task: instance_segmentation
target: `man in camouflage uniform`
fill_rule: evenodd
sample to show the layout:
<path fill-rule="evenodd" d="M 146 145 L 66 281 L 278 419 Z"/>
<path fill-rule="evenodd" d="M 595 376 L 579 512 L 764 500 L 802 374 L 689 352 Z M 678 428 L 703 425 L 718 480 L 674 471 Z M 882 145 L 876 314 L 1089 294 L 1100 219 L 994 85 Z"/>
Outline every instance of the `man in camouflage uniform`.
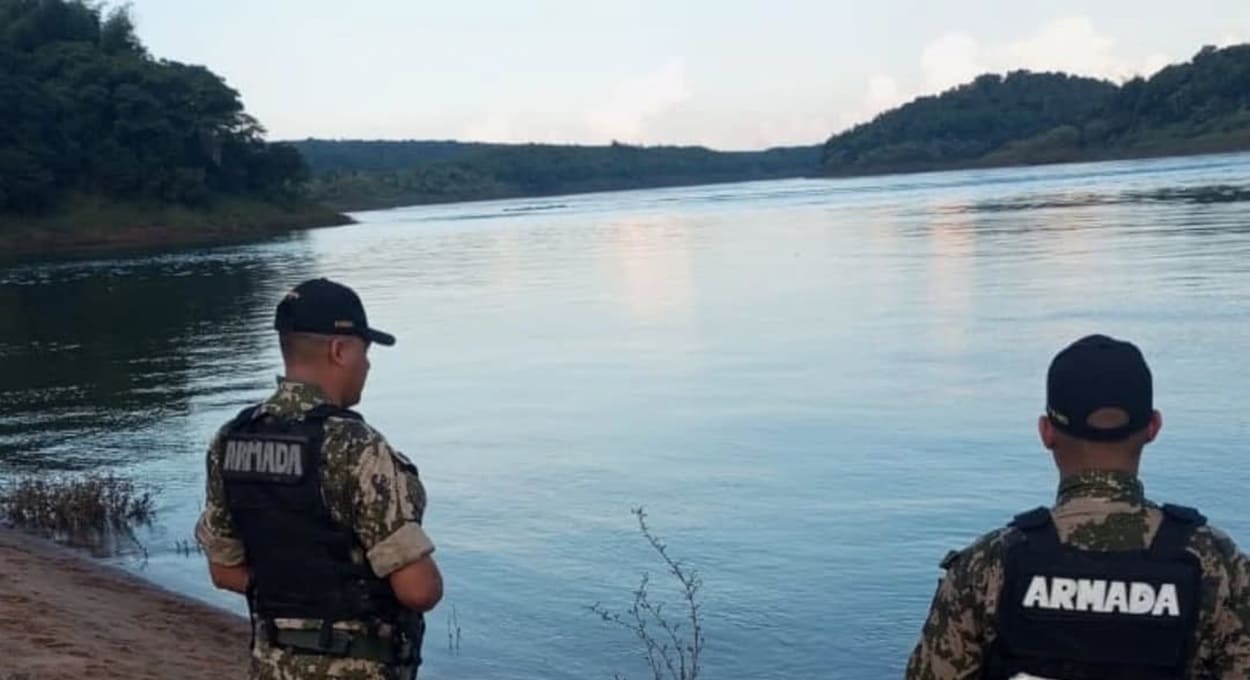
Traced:
<path fill-rule="evenodd" d="M 1042 442 L 1053 454 L 1061 477 L 1056 505 L 1019 516 L 1013 524 L 985 535 L 960 552 L 953 552 L 941 563 L 945 571 L 905 675 L 908 680 L 945 680 L 1006 677 L 1104 678 L 1128 677 L 1250 678 L 1250 563 L 1226 534 L 1208 525 L 1195 510 L 1155 504 L 1146 499 L 1137 475 L 1141 451 L 1158 434 L 1162 417 L 1153 409 L 1150 371 L 1136 346 L 1104 336 L 1087 336 L 1059 353 L 1050 366 L 1047 383 L 1047 414 L 1038 419 Z M 1116 581 L 1099 581 L 1092 569 L 1121 569 L 1129 561 L 1140 573 L 1159 568 L 1155 561 L 1165 533 L 1175 540 L 1176 555 L 1162 561 L 1173 575 L 1192 568 L 1192 598 L 1166 599 L 1161 585 L 1153 610 L 1149 602 L 1156 591 L 1139 582 L 1121 581 L 1118 603 L 1109 596 Z M 1036 539 L 1051 564 L 1076 561 L 1087 566 L 1082 579 L 1049 579 L 1035 575 L 1025 591 L 1024 561 L 1037 558 L 1026 545 Z M 1151 636 L 1177 634 L 1181 644 L 1148 641 Z M 1142 663 L 1149 658 L 1159 665 L 1126 671 L 1119 664 Z M 1183 527 L 1180 533 L 1161 530 L 1164 525 Z M 1141 602 L 1124 598 L 1129 589 Z M 1117 645 L 1126 659 L 1114 658 Z M 1194 612 L 1181 616 L 1191 604 Z M 1014 657 L 1016 665 L 1001 663 Z"/>
<path fill-rule="evenodd" d="M 208 451 L 206 504 L 195 532 L 206 553 L 215 586 L 248 595 L 254 629 L 250 677 L 255 680 L 292 680 L 338 678 L 358 680 L 389 680 L 415 677 L 420 639 L 415 640 L 415 654 L 400 657 L 389 644 L 414 643 L 395 620 L 326 620 L 258 615 L 256 594 L 265 590 L 262 565 L 273 569 L 289 546 L 293 554 L 318 556 L 325 546 L 302 545 L 280 528 L 242 531 L 249 520 L 241 522 L 239 498 L 260 487 L 230 482 L 231 476 L 282 481 L 281 473 L 299 471 L 300 461 L 293 455 L 255 456 L 230 435 L 239 422 L 276 423 L 296 430 L 319 418 L 320 457 L 301 464 L 321 471 L 311 487 L 324 516 L 328 510 L 330 528 L 349 538 L 350 561 L 368 584 L 394 605 L 392 611 L 423 612 L 433 608 L 442 596 L 442 578 L 432 556 L 435 547 L 421 526 L 427 497 L 414 465 L 390 446 L 384 437 L 347 408 L 359 402 L 369 365 L 366 354 L 370 344 L 394 345 L 394 337 L 370 328 L 358 297 L 350 289 L 322 278 L 300 284 L 279 304 L 276 318 L 286 369 L 275 393 L 260 405 L 248 409 L 218 433 Z M 321 651 L 327 640 L 367 652 Z M 269 582 L 284 581 L 282 567 L 300 575 L 302 564 L 283 565 Z M 327 573 L 342 573 L 343 566 L 330 564 Z M 287 484 L 275 486 L 283 494 L 296 487 Z M 248 467 L 263 461 L 269 471 Z"/>

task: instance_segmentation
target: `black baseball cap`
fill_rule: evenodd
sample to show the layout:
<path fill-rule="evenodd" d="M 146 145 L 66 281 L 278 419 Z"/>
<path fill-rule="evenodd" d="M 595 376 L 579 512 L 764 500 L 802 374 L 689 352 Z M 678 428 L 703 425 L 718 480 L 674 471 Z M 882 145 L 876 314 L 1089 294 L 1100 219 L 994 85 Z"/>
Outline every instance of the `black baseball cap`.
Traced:
<path fill-rule="evenodd" d="M 287 293 L 283 300 L 277 305 L 274 327 L 280 332 L 298 332 L 328 335 L 353 335 L 372 343 L 387 346 L 395 345 L 396 340 L 393 335 L 369 327 L 364 307 L 358 295 L 347 286 L 322 278 L 303 282 Z"/>
<path fill-rule="evenodd" d="M 1104 335 L 1089 335 L 1076 341 L 1058 353 L 1050 365 L 1047 378 L 1047 416 L 1055 427 L 1079 439 L 1106 442 L 1122 440 L 1148 425 L 1153 415 L 1153 393 L 1151 372 L 1140 350 L 1134 344 Z M 1113 427 L 1099 427 L 1089 421 L 1094 413 L 1106 409 L 1116 409 L 1126 417 L 1123 424 Z"/>

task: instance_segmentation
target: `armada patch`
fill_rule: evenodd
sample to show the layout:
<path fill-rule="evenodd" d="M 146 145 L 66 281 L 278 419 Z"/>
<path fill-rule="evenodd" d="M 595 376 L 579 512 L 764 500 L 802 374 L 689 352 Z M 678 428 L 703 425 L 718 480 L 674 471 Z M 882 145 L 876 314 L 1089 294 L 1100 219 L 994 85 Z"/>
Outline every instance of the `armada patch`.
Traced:
<path fill-rule="evenodd" d="M 1047 577 L 1039 575 L 1032 578 L 1022 602 L 1024 608 L 1031 608 L 1062 611 L 1075 611 L 1153 617 L 1181 617 L 1177 585 L 1170 583 L 1154 584 L 1100 579 L 1083 579 Z"/>
<path fill-rule="evenodd" d="M 308 448 L 307 439 L 297 437 L 280 437 L 271 435 L 262 437 L 231 437 L 226 440 L 222 468 L 223 476 L 234 479 L 295 483 L 303 478 L 305 463 L 304 456 Z"/>

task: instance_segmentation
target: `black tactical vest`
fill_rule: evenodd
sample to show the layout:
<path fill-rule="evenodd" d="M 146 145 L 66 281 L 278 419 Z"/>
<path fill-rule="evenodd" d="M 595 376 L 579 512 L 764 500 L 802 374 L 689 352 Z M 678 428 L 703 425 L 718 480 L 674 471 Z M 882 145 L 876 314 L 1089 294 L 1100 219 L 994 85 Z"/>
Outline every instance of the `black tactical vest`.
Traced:
<path fill-rule="evenodd" d="M 1000 595 L 998 636 L 988 656 L 984 676 L 990 679 L 1010 678 L 1020 673 L 1063 680 L 1182 679 L 1193 656 L 1201 592 L 1201 563 L 1185 548 L 1194 530 L 1205 523 L 1205 518 L 1192 508 L 1164 505 L 1162 523 L 1149 549 L 1107 552 L 1081 550 L 1061 543 L 1049 509 L 1041 508 L 1017 516 L 1012 524 L 1023 536 L 1007 548 L 1004 585 Z"/>
<path fill-rule="evenodd" d="M 303 422 L 276 418 L 253 407 L 244 410 L 226 429 L 221 466 L 227 506 L 245 550 L 250 571 L 249 604 L 270 632 L 275 618 L 315 619 L 322 621 L 322 634 L 329 647 L 330 628 L 335 621 L 398 624 L 403 611 L 387 582 L 375 576 L 367 564 L 353 564 L 351 550 L 360 546 L 351 529 L 334 522 L 323 500 L 321 478 L 321 452 L 325 420 L 330 416 L 360 420 L 356 413 L 325 404 L 310 411 Z"/>

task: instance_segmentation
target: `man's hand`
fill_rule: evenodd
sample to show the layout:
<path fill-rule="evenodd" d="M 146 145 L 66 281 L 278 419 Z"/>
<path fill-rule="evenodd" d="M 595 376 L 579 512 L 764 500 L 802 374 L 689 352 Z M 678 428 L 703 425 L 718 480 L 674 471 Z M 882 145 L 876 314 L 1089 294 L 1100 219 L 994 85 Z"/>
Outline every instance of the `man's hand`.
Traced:
<path fill-rule="evenodd" d="M 226 566 L 210 562 L 209 569 L 212 582 L 217 588 L 242 594 L 246 594 L 249 581 L 249 573 L 246 563 L 234 566 Z"/>

